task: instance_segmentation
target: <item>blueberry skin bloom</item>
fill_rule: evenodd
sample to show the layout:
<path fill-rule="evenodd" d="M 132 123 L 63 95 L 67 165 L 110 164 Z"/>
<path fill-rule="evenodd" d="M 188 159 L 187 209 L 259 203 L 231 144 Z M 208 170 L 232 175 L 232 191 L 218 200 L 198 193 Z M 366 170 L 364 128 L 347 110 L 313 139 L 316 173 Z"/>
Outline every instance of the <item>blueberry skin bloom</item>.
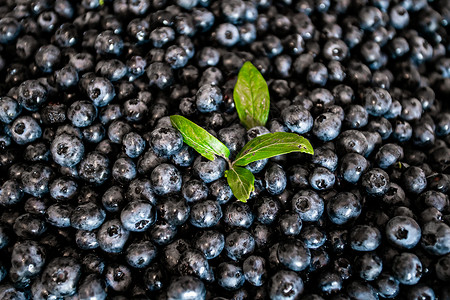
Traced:
<path fill-rule="evenodd" d="M 419 226 L 415 220 L 409 217 L 405 216 L 396 216 L 390 220 L 386 225 L 386 236 L 389 242 L 398 247 L 406 249 L 410 249 L 416 246 L 420 240 L 421 236 L 421 230 Z"/>
<path fill-rule="evenodd" d="M 405 252 L 395 257 L 392 263 L 392 271 L 394 276 L 401 284 L 408 285 L 414 285 L 418 283 L 422 275 L 422 264 L 419 258 L 414 254 Z"/>
<path fill-rule="evenodd" d="M 70 217 L 71 222 L 71 226 L 77 229 L 82 230 L 86 230 L 91 231 L 101 226 L 104 221 L 106 217 L 105 211 L 94 203 L 88 202 L 89 203 L 82 204 L 76 207 L 73 211 Z"/>
<path fill-rule="evenodd" d="M 200 112 L 204 113 L 213 112 L 218 110 L 223 101 L 223 96 L 220 88 L 214 85 L 205 84 L 201 86 L 198 90 L 196 94 L 196 102 L 197 108 Z"/>
<path fill-rule="evenodd" d="M 114 219 L 105 222 L 100 228 L 97 233 L 97 238 L 100 248 L 104 251 L 110 253 L 118 253 L 122 252 L 124 246 L 129 236 L 129 231 L 124 228 L 121 223 L 118 219 Z"/>
<path fill-rule="evenodd" d="M 161 156 L 170 156 L 175 154 L 180 151 L 183 146 L 183 137 L 178 131 L 173 128 L 160 127 L 152 131 L 150 135 L 150 143 L 154 151 Z"/>
<path fill-rule="evenodd" d="M 206 159 L 200 156 L 194 161 L 194 170 L 200 178 L 202 180 L 206 183 L 209 183 L 215 181 L 223 176 L 225 171 L 226 166 L 226 162 L 223 158 L 217 157 L 212 161 Z"/>
<path fill-rule="evenodd" d="M 308 132 L 312 129 L 314 121 L 312 116 L 310 112 L 298 105 L 292 105 L 285 108 L 281 113 L 281 117 L 285 125 L 292 131 L 301 134 Z"/>
<path fill-rule="evenodd" d="M 11 98 L 6 96 L 2 96 L 4 97 L 0 97 L 0 121 L 6 124 L 8 124 L 15 120 L 20 114 L 22 110 L 21 106 L 18 102 Z"/>
<path fill-rule="evenodd" d="M 127 204 L 123 209 L 120 215 L 120 217 L 123 227 L 127 230 L 134 232 L 143 232 L 147 230 L 156 220 L 157 213 L 155 207 L 150 203 L 146 201 L 139 200 L 137 201 L 133 201 Z"/>
<path fill-rule="evenodd" d="M 311 259 L 311 254 L 309 250 L 303 242 L 299 240 L 294 240 L 283 243 L 280 244 L 277 250 L 277 256 L 280 263 L 286 267 L 294 271 L 301 271 L 306 269 L 310 265 Z"/>
<path fill-rule="evenodd" d="M 356 196 L 352 193 L 348 192 L 342 192 L 337 194 L 332 198 L 331 198 L 327 204 L 327 213 L 329 218 L 334 224 L 341 225 L 346 223 L 351 220 L 355 219 L 359 216 L 361 212 L 362 206 L 360 202 Z"/>
<path fill-rule="evenodd" d="M 366 110 L 370 115 L 375 116 L 381 116 L 386 113 L 389 109 L 392 103 L 392 99 L 388 91 L 381 88 L 377 88 L 371 89 L 370 88 L 365 91 L 363 98 L 364 102 L 364 106 Z"/>
<path fill-rule="evenodd" d="M 84 145 L 78 137 L 64 133 L 62 133 L 54 138 L 51 144 L 50 149 L 53 159 L 56 163 L 64 167 L 73 167 L 78 164 L 81 160 L 84 154 Z"/>
<path fill-rule="evenodd" d="M 422 226 L 422 233 L 421 246 L 429 253 L 435 255 L 445 255 L 450 253 L 450 226 L 443 222 L 431 221 Z"/>
<path fill-rule="evenodd" d="M 204 300 L 206 297 L 206 290 L 203 282 L 199 279 L 192 276 L 183 276 L 174 279 L 169 286 L 167 290 L 167 300 Z"/>
<path fill-rule="evenodd" d="M 389 188 L 390 185 L 389 176 L 386 172 L 379 168 L 375 168 L 370 170 L 362 176 L 362 185 L 365 189 L 367 193 L 372 196 L 381 196 L 385 194 Z"/>
<path fill-rule="evenodd" d="M 314 126 L 312 130 L 315 136 L 322 141 L 327 142 L 335 139 L 339 135 L 341 128 L 342 123 L 337 114 L 331 113 L 325 113 L 320 115 L 316 118 L 314 122 Z"/>
<path fill-rule="evenodd" d="M 225 244 L 225 238 L 223 234 L 217 231 L 213 230 L 206 230 L 202 231 L 195 241 L 194 240 L 193 246 L 202 252 L 208 260 L 212 259 L 218 256 L 223 251 Z"/>
<path fill-rule="evenodd" d="M 79 176 L 84 180 L 91 183 L 99 185 L 103 184 L 110 176 L 109 159 L 104 155 L 99 152 L 94 151 L 87 154 L 85 158 L 81 162 L 79 165 Z"/>
<path fill-rule="evenodd" d="M 350 233 L 350 245 L 353 250 L 358 251 L 372 251 L 376 249 L 380 245 L 381 241 L 381 233 L 377 228 L 366 225 L 359 225 L 354 227 Z"/>
<path fill-rule="evenodd" d="M 81 276 L 81 266 L 74 258 L 66 257 L 59 257 L 54 259 L 49 263 L 45 269 L 42 274 L 42 282 L 49 293 L 57 297 L 61 297 L 70 296 L 75 294 L 78 282 Z"/>
<path fill-rule="evenodd" d="M 227 290 L 236 290 L 240 288 L 245 283 L 245 278 L 242 270 L 239 266 L 229 263 L 224 262 L 219 265 L 217 271 L 216 271 L 218 283 L 221 287 Z"/>
<path fill-rule="evenodd" d="M 14 121 L 11 125 L 9 132 L 12 138 L 17 144 L 22 145 L 32 142 L 41 137 L 42 133 L 42 129 L 38 123 L 35 119 L 29 116 L 21 116 L 14 120 Z"/>
<path fill-rule="evenodd" d="M 311 190 L 304 190 L 299 192 L 292 197 L 291 204 L 292 210 L 296 212 L 300 216 L 303 221 L 312 222 L 318 221 L 322 215 L 324 211 L 324 202 L 322 198 L 315 192 Z"/>
<path fill-rule="evenodd" d="M 36 242 L 31 240 L 26 240 L 21 242 L 18 242 L 14 245 L 11 256 L 11 264 L 12 266 L 10 272 L 11 275 L 17 276 L 17 279 L 22 278 L 30 278 L 39 274 L 44 266 L 45 262 L 45 249 L 40 245 Z M 19 280 L 12 280 L 17 282 Z"/>
<path fill-rule="evenodd" d="M 269 298 L 272 300 L 293 300 L 297 299 L 303 293 L 304 289 L 304 285 L 302 280 L 294 271 L 289 271 L 281 270 L 271 277 L 268 288 Z"/>
<path fill-rule="evenodd" d="M 209 200 L 205 200 L 207 201 L 199 202 L 195 203 L 191 208 L 190 217 L 190 223 L 196 227 L 203 228 L 211 227 L 215 225 L 219 222 L 222 217 L 222 211 L 220 206 L 217 201 Z"/>
<path fill-rule="evenodd" d="M 112 101 L 115 96 L 115 92 L 114 87 L 111 82 L 107 79 L 102 77 L 96 77 L 90 81 L 87 85 L 87 92 L 86 90 L 88 96 L 96 107 L 105 107 L 108 103 Z"/>
<path fill-rule="evenodd" d="M 177 168 L 172 165 L 168 164 L 160 164 L 152 171 L 151 176 L 151 180 L 155 193 L 159 195 L 164 195 L 172 192 L 176 192 L 181 190 L 182 182 L 182 178 L 180 173 Z"/>

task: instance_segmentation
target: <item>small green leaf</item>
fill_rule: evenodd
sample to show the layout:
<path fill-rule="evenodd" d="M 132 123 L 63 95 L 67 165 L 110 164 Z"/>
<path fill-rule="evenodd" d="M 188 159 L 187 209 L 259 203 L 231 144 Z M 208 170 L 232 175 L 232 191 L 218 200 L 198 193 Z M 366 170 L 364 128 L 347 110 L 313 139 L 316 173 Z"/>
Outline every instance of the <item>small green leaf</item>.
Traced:
<path fill-rule="evenodd" d="M 243 202 L 247 202 L 247 200 L 250 196 L 250 195 L 254 190 L 254 184 L 255 178 L 253 174 L 248 170 L 244 168 L 240 167 L 233 167 L 232 169 L 225 171 L 225 176 L 234 196 L 239 200 Z"/>
<path fill-rule="evenodd" d="M 271 133 L 259 136 L 247 143 L 237 156 L 233 164 L 237 166 L 245 166 L 252 162 L 276 156 L 293 152 L 302 152 L 310 154 L 314 154 L 313 148 L 308 140 L 295 133 L 275 132 L 277 133 Z"/>
<path fill-rule="evenodd" d="M 257 126 L 263 126 L 267 123 L 270 106 L 270 99 L 268 87 L 266 81 L 256 67 L 255 68 L 251 62 L 245 62 L 239 72 L 237 82 L 234 88 L 233 96 L 237 112 L 241 123 L 248 129 Z"/>
<path fill-rule="evenodd" d="M 216 155 L 221 157 L 228 158 L 230 154 L 229 149 L 221 142 L 216 138 L 209 133 L 204 129 L 189 120 L 184 117 L 177 115 L 171 115 L 170 119 L 173 126 L 175 128 L 180 132 L 183 137 L 184 142 L 195 150 L 200 154 L 206 158 L 210 160 L 214 160 Z"/>

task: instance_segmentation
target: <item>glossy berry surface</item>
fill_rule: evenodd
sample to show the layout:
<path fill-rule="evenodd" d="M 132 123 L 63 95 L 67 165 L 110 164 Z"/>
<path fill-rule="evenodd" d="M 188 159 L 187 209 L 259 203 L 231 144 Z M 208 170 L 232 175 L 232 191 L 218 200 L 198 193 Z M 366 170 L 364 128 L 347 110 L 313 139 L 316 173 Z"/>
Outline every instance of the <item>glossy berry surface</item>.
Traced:
<path fill-rule="evenodd" d="M 425 1 L 267 0 L 135 0 L 0 1 L 0 299 L 149 299 L 198 300 L 247 299 L 304 300 L 448 299 L 450 274 L 450 111 L 449 6 L 446 0 Z M 236 199 L 225 173 L 247 143 L 267 133 L 284 132 L 301 135 L 311 143 L 315 154 L 291 153 L 258 160 L 244 166 L 255 177 L 254 188 L 245 204 Z M 251 62 L 266 81 L 270 98 L 267 122 L 256 122 L 247 129 L 236 112 L 242 95 L 234 89 L 244 62 Z M 218 155 L 212 161 L 200 155 L 171 123 L 170 115 L 183 115 L 218 139 L 230 150 L 230 161 Z M 251 89 L 261 84 L 252 76 L 247 91 L 251 96 L 246 114 L 256 113 L 262 106 L 262 96 Z"/>

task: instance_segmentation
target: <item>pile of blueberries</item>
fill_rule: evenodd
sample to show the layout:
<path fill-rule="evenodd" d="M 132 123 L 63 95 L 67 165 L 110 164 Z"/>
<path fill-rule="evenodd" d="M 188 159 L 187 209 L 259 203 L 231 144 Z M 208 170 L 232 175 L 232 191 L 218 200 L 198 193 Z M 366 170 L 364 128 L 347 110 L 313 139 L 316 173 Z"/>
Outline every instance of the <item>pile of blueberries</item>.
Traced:
<path fill-rule="evenodd" d="M 417 300 L 450 300 L 450 48 L 450 0 L 1 0 L 0 5 L 0 299 L 94 300 L 153 299 L 169 300 L 238 299 L 370 300 L 383 298 Z M 224 176 L 226 164 L 221 157 L 209 162 L 184 143 L 181 134 L 170 125 L 169 115 L 182 114 L 217 137 L 236 155 L 248 140 L 269 132 L 296 132 L 310 140 L 316 154 L 293 153 L 255 162 L 246 167 L 256 176 L 255 189 L 247 203 L 236 201 Z M 239 123 L 233 99 L 233 90 L 240 67 L 250 60 L 267 80 L 271 98 L 269 121 L 265 126 L 247 130 Z"/>

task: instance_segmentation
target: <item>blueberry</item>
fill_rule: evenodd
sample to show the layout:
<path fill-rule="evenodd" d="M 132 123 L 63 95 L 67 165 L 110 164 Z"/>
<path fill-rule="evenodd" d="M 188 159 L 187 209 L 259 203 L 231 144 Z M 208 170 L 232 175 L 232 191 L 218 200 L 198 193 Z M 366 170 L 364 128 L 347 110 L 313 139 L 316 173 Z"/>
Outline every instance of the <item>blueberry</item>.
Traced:
<path fill-rule="evenodd" d="M 293 271 L 289 271 L 281 270 L 276 273 L 271 277 L 269 282 L 268 291 L 270 299 L 278 300 L 285 299 L 295 299 L 299 297 L 303 293 L 304 289 L 304 284 L 302 279 Z"/>
<path fill-rule="evenodd" d="M 97 108 L 91 103 L 87 101 L 76 101 L 68 108 L 67 117 L 72 123 L 74 127 L 86 127 L 92 124 L 92 122 L 96 119 L 97 115 Z"/>
<path fill-rule="evenodd" d="M 61 297 L 70 296 L 76 293 L 77 285 L 79 280 L 81 276 L 81 266 L 74 258 L 64 257 L 59 257 L 52 260 L 47 266 L 44 270 L 42 274 L 42 282 L 46 290 L 53 295 L 57 297 Z"/>
<path fill-rule="evenodd" d="M 326 168 L 333 172 L 336 170 L 338 162 L 338 157 L 336 153 L 331 149 L 324 147 L 319 147 L 314 150 L 314 153 L 311 160 L 312 162 L 318 165 Z"/>
<path fill-rule="evenodd" d="M 226 47 L 231 47 L 238 43 L 240 37 L 238 28 L 234 25 L 230 23 L 221 23 L 217 28 L 215 33 L 216 37 L 216 40 L 222 45 Z"/>
<path fill-rule="evenodd" d="M 127 262 L 131 267 L 138 268 L 146 268 L 155 258 L 157 254 L 157 249 L 151 242 L 147 241 L 139 241 L 141 242 L 136 242 L 129 245 L 126 250 L 126 258 Z"/>
<path fill-rule="evenodd" d="M 187 63 L 189 58 L 188 57 L 186 52 L 182 47 L 174 45 L 171 46 L 166 49 L 165 60 L 172 68 L 173 69 L 178 69 L 184 67 Z"/>
<path fill-rule="evenodd" d="M 40 126 L 35 119 L 29 116 L 20 116 L 14 120 L 11 125 L 10 132 L 11 137 L 16 144 L 23 145 L 34 141 L 42 136 L 42 130 Z"/>
<path fill-rule="evenodd" d="M 147 230 L 156 220 L 156 215 L 157 215 L 155 207 L 147 201 L 140 200 L 136 200 L 129 203 L 121 210 L 120 219 L 124 228 L 127 230 L 134 232 L 142 232 Z"/>
<path fill-rule="evenodd" d="M 129 231 L 124 228 L 121 223 L 118 219 L 115 219 L 104 222 L 100 228 L 97 233 L 97 237 L 100 248 L 104 251 L 108 253 L 120 253 L 123 249 L 125 244 L 128 239 L 129 235 Z"/>
<path fill-rule="evenodd" d="M 403 148 L 397 144 L 393 144 L 389 143 L 382 146 L 378 151 L 375 158 L 379 167 L 385 169 L 394 164 L 403 158 Z"/>
<path fill-rule="evenodd" d="M 27 279 L 28 278 L 32 278 L 40 273 L 42 270 L 46 261 L 46 256 L 45 249 L 37 242 L 29 240 L 26 240 L 21 242 L 17 242 L 14 246 L 12 250 L 11 257 L 11 265 L 10 274 L 12 281 L 18 283 Z"/>
<path fill-rule="evenodd" d="M 175 154 L 180 151 L 183 145 L 183 139 L 180 133 L 176 130 L 172 128 L 168 128 L 162 127 L 163 128 L 158 128 L 151 132 L 150 139 L 150 144 L 155 152 L 161 156 L 170 156 Z"/>
<path fill-rule="evenodd" d="M 303 242 L 299 240 L 293 239 L 295 240 L 291 240 L 281 243 L 278 247 L 277 252 L 277 256 L 280 263 L 287 268 L 294 271 L 301 271 L 307 268 L 310 264 L 311 258 L 311 254 L 309 250 Z"/>
<path fill-rule="evenodd" d="M 425 173 L 421 168 L 415 166 L 411 166 L 413 167 L 410 167 L 402 174 L 403 186 L 406 191 L 415 194 L 419 194 L 423 191 L 424 191 L 427 186 L 426 174 Z"/>
<path fill-rule="evenodd" d="M 212 182 L 222 177 L 225 171 L 226 163 L 224 159 L 217 157 L 212 161 L 207 160 L 199 156 L 194 162 L 193 166 L 195 171 L 200 178 L 202 180 L 206 183 Z"/>
<path fill-rule="evenodd" d="M 197 202 L 202 200 L 206 200 L 207 197 L 209 192 L 208 188 L 205 183 L 201 181 L 196 179 L 192 179 L 184 183 L 182 187 L 182 192 L 183 196 L 187 202 Z"/>
<path fill-rule="evenodd" d="M 321 141 L 326 142 L 333 140 L 339 135 L 341 128 L 341 120 L 337 114 L 331 113 L 325 113 L 318 116 L 314 121 L 314 125 L 312 131 L 315 136 Z"/>
<path fill-rule="evenodd" d="M 85 250 L 95 249 L 99 247 L 99 245 L 96 234 L 96 231 L 77 230 L 75 236 L 75 241 L 77 245 L 80 249 Z"/>
<path fill-rule="evenodd" d="M 21 24 L 14 18 L 12 17 L 5 17 L 7 16 L 0 18 L 0 32 L 1 30 L 0 39 L 0 43 L 3 44 L 7 44 L 15 40 L 19 35 L 22 28 Z"/>
<path fill-rule="evenodd" d="M 422 275 L 422 264 L 419 258 L 415 254 L 404 252 L 394 258 L 392 265 L 392 271 L 395 278 L 401 283 L 405 285 L 414 285 L 419 282 Z"/>
<path fill-rule="evenodd" d="M 421 236 L 421 231 L 419 226 L 415 220 L 411 218 L 403 216 L 396 216 L 389 221 L 386 226 L 386 236 L 389 241 L 393 244 L 401 248 L 410 249 L 416 246 L 420 240 Z"/>
<path fill-rule="evenodd" d="M 123 292 L 129 289 L 133 279 L 132 277 L 131 270 L 127 266 L 119 264 L 114 263 L 106 267 L 105 274 L 105 281 L 108 286 L 113 290 L 119 292 Z"/>
<path fill-rule="evenodd" d="M 46 221 L 52 225 L 61 228 L 63 228 L 71 226 L 70 216 L 72 212 L 72 208 L 70 206 L 62 204 L 57 203 L 48 207 L 46 213 Z"/>
<path fill-rule="evenodd" d="M 421 245 L 425 250 L 431 254 L 438 255 L 444 255 L 450 252 L 450 243 L 449 236 L 450 228 L 446 223 L 440 222 L 431 221 L 424 224 L 422 228 L 422 232 Z"/>
<path fill-rule="evenodd" d="M 202 281 L 194 277 L 190 276 L 180 276 L 182 277 L 177 277 L 173 279 L 169 286 L 167 290 L 167 299 L 170 300 L 186 299 L 193 300 L 200 300 L 205 299 L 206 295 L 206 290 L 204 285 Z"/>
<path fill-rule="evenodd" d="M 349 299 L 366 300 L 374 300 L 378 299 L 378 296 L 376 290 L 370 285 L 364 282 L 354 280 L 350 282 L 347 286 L 346 290 L 347 294 L 352 298 Z"/>
<path fill-rule="evenodd" d="M 35 62 L 38 67 L 45 73 L 49 73 L 53 72 L 56 66 L 60 63 L 61 57 L 61 52 L 59 48 L 53 45 L 44 45 L 38 49 L 35 55 Z"/>
<path fill-rule="evenodd" d="M 86 87 L 86 93 L 90 99 L 96 107 L 105 107 L 108 103 L 112 101 L 116 94 L 115 93 L 114 87 L 111 82 L 107 79 L 102 77 L 93 77 L 88 83 Z"/>
<path fill-rule="evenodd" d="M 9 284 L 4 284 L 0 286 L 0 297 L 3 299 L 14 299 L 23 300 L 27 299 L 25 293 L 15 288 L 13 285 Z"/>
<path fill-rule="evenodd" d="M 360 278 L 367 281 L 372 281 L 376 279 L 380 274 L 383 268 L 382 259 L 373 252 L 370 252 L 358 257 L 355 264 L 355 268 L 358 273 Z"/>
<path fill-rule="evenodd" d="M 321 274 L 318 285 L 319 289 L 325 294 L 330 294 L 335 293 L 341 290 L 342 288 L 342 280 L 338 274 L 333 272 L 326 272 Z M 316 300 L 324 299 L 316 294 L 312 294 L 303 298 L 306 299 Z"/>
<path fill-rule="evenodd" d="M 18 102 L 11 98 L 6 96 L 2 97 L 0 97 L 0 121 L 6 124 L 8 124 L 14 121 L 20 114 L 22 110 L 22 108 L 19 104 Z"/>
<path fill-rule="evenodd" d="M 218 267 L 217 271 L 217 276 L 218 284 L 223 288 L 227 290 L 236 290 L 240 288 L 244 284 L 245 280 L 244 274 L 242 269 L 234 264 L 230 263 L 222 262 Z"/>
<path fill-rule="evenodd" d="M 190 219 L 190 223 L 196 227 L 203 228 L 211 227 L 215 225 L 219 222 L 222 217 L 222 211 L 220 205 L 215 201 L 207 200 L 202 202 L 198 202 L 192 205 L 191 210 Z"/>
<path fill-rule="evenodd" d="M 219 87 L 214 85 L 206 84 L 201 86 L 198 90 L 196 94 L 196 102 L 197 108 L 200 112 L 204 113 L 211 112 L 219 110 L 220 105 L 221 105 L 223 100 L 223 96 L 221 91 Z"/>
<path fill-rule="evenodd" d="M 81 299 L 87 299 L 91 298 L 102 299 L 106 299 L 107 295 L 106 290 L 105 292 L 106 286 L 104 282 L 98 275 L 94 274 L 88 274 L 82 281 L 81 279 L 81 284 L 79 285 L 79 289 L 78 294 Z"/>
<path fill-rule="evenodd" d="M 253 236 L 249 232 L 245 230 L 235 230 L 226 236 L 225 241 L 225 250 L 228 257 L 234 260 L 239 260 L 244 257 L 250 255 L 254 251 L 255 247 L 255 240 Z"/>
<path fill-rule="evenodd" d="M 280 210 L 280 206 L 279 202 L 275 199 L 268 197 L 261 197 L 263 198 L 256 199 L 254 206 L 255 216 L 258 222 L 262 224 L 271 224 L 275 221 L 278 216 Z M 232 203 L 230 206 L 233 205 Z"/>
<path fill-rule="evenodd" d="M 287 178 L 285 173 L 283 169 L 280 165 L 274 163 L 269 167 L 266 169 L 265 176 L 265 187 L 268 192 L 272 195 L 276 195 L 281 194 L 284 190 L 287 184 Z"/>
<path fill-rule="evenodd" d="M 164 277 L 160 267 L 156 264 L 153 264 L 145 270 L 145 273 L 143 278 L 145 287 L 146 288 L 151 292 L 160 290 L 164 285 Z"/>
<path fill-rule="evenodd" d="M 312 188 L 316 190 L 324 190 L 329 189 L 333 187 L 336 179 L 334 174 L 330 171 L 327 169 L 323 167 L 316 167 L 312 172 L 309 177 L 309 181 Z"/>
<path fill-rule="evenodd" d="M 222 233 L 214 230 L 210 230 L 208 231 L 202 231 L 198 237 L 194 241 L 193 246 L 197 249 L 201 251 L 208 260 L 212 259 L 220 255 L 223 250 L 225 246 L 225 238 Z"/>
<path fill-rule="evenodd" d="M 19 183 L 17 181 L 10 179 L 12 180 L 8 180 L 3 183 L 0 189 L 0 205 L 4 206 L 8 206 L 16 204 L 20 202 L 23 196 L 23 190 Z"/>
<path fill-rule="evenodd" d="M 168 164 L 161 164 L 154 168 L 154 169 L 151 173 L 151 181 L 154 188 L 154 192 L 159 195 L 164 195 L 169 193 L 176 192 L 181 190 L 182 183 L 182 179 L 179 170 L 172 165 Z"/>
<path fill-rule="evenodd" d="M 396 297 L 399 293 L 400 291 L 399 282 L 391 275 L 387 273 L 382 273 L 374 282 L 374 287 L 377 291 L 379 295 L 385 298 L 392 298 Z"/>
<path fill-rule="evenodd" d="M 102 60 L 98 62 L 95 68 L 95 72 L 99 75 L 107 79 L 112 82 L 118 81 L 119 80 L 123 78 L 127 73 L 127 68 L 125 64 L 119 60 L 117 59 L 113 59 L 109 60 Z"/>
<path fill-rule="evenodd" d="M 294 236 L 299 234 L 302 229 L 302 221 L 300 217 L 297 213 L 286 213 L 280 216 L 280 218 L 279 223 L 280 233 L 289 236 Z"/>
<path fill-rule="evenodd" d="M 362 176 L 361 182 L 363 187 L 364 187 L 367 194 L 374 196 L 381 196 L 385 194 L 389 188 L 390 182 L 388 174 L 384 171 L 377 168 L 375 168 L 370 170 Z"/>
<path fill-rule="evenodd" d="M 104 221 L 106 216 L 105 211 L 93 203 L 87 203 L 78 206 L 74 209 L 70 217 L 71 224 L 74 228 L 82 230 L 86 230 L 90 231 L 95 229 L 101 226 Z"/>
<path fill-rule="evenodd" d="M 282 111 L 281 116 L 285 125 L 294 132 L 301 134 L 305 133 L 311 130 L 313 126 L 313 119 L 310 113 L 306 110 L 297 105 L 289 106 Z"/>
<path fill-rule="evenodd" d="M 158 214 L 159 216 L 170 224 L 176 226 L 184 224 L 188 220 L 190 212 L 190 207 L 187 203 L 183 198 L 174 197 L 170 197 L 165 199 L 157 204 Z"/>
<path fill-rule="evenodd" d="M 40 163 L 32 165 L 23 172 L 21 176 L 22 188 L 24 192 L 33 196 L 38 197 L 45 195 L 49 192 L 49 180 L 54 176 L 53 170 L 49 167 Z"/>
<path fill-rule="evenodd" d="M 311 190 L 303 190 L 294 195 L 291 200 L 292 210 L 296 212 L 300 216 L 303 221 L 312 222 L 319 220 L 323 213 L 324 209 L 324 202 L 322 198 L 315 192 Z"/>
<path fill-rule="evenodd" d="M 246 281 L 255 286 L 262 286 L 267 279 L 267 272 L 265 268 L 266 263 L 263 257 L 257 256 L 252 255 L 245 260 L 243 264 L 243 271 Z"/>
<path fill-rule="evenodd" d="M 350 245 L 353 250 L 358 251 L 372 251 L 376 249 L 380 245 L 381 241 L 381 234 L 379 230 L 375 227 L 370 226 L 366 225 L 360 225 L 353 227 L 350 233 Z"/>
<path fill-rule="evenodd" d="M 369 165 L 367 161 L 363 156 L 356 153 L 347 153 L 342 159 L 341 165 L 339 170 L 340 174 L 344 180 L 349 182 L 355 184 L 360 180 L 361 176 L 367 169 Z"/>
<path fill-rule="evenodd" d="M 249 205 L 240 201 L 236 201 L 229 204 L 225 207 L 224 212 L 224 222 L 229 225 L 234 227 L 238 227 L 249 228 L 252 224 L 254 220 L 254 216 Z"/>
<path fill-rule="evenodd" d="M 109 159 L 105 156 L 99 152 L 94 151 L 87 154 L 83 160 L 80 163 L 78 167 L 80 177 L 84 180 L 91 183 L 99 185 L 103 184 L 109 177 L 110 175 L 109 163 Z"/>
<path fill-rule="evenodd" d="M 117 182 L 124 183 L 129 182 L 135 178 L 137 174 L 137 171 L 135 163 L 129 158 L 118 158 L 114 163 L 112 169 L 112 176 Z"/>

